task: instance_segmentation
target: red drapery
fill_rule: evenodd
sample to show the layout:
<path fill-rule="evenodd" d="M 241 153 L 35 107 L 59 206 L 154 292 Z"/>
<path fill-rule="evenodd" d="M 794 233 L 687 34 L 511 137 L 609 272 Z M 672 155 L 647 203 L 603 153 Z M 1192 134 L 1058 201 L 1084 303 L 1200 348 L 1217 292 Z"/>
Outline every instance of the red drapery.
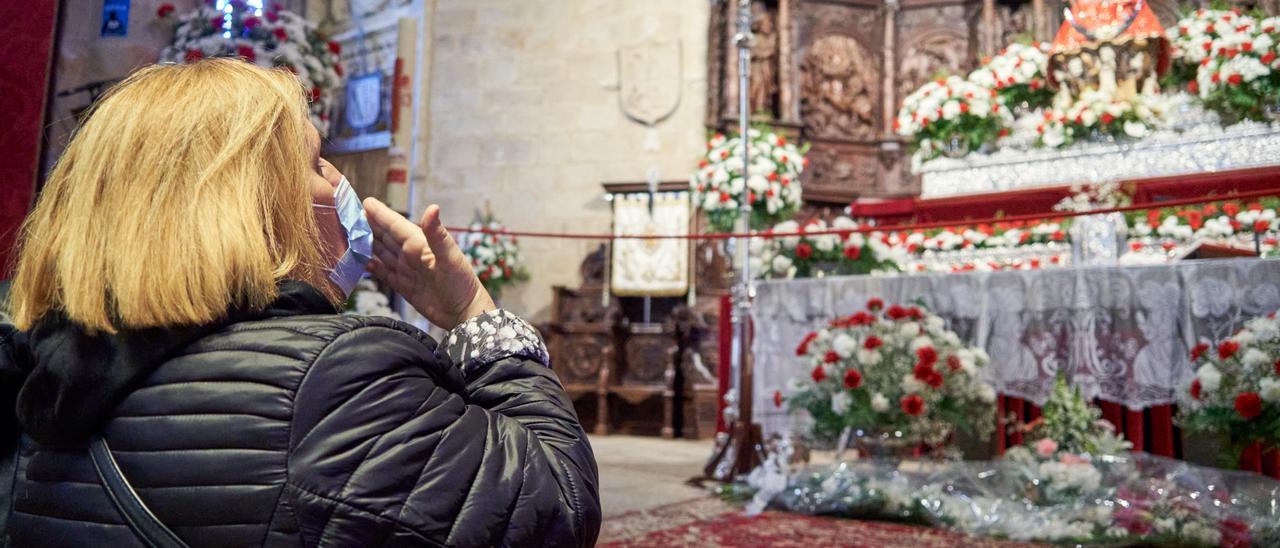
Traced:
<path fill-rule="evenodd" d="M 1056 186 L 1031 189 L 930 199 L 908 198 L 855 202 L 851 207 L 854 216 L 874 218 L 884 223 L 897 224 L 908 222 L 959 222 L 969 219 L 986 219 L 999 215 L 1031 215 L 1051 212 L 1054 205 L 1063 198 L 1071 194 L 1069 186 Z M 1129 181 L 1134 187 L 1133 203 L 1140 204 L 1169 200 L 1273 189 L 1280 189 L 1280 166 L 1232 171 L 1156 178 Z"/>
<path fill-rule="evenodd" d="M 0 2 L 0 112 L 5 113 L 5 123 L 0 126 L 0 279 L 9 278 L 10 252 L 17 231 L 31 203 L 40 161 L 39 154 L 58 4 L 57 0 L 29 0 L 21 2 Z"/>

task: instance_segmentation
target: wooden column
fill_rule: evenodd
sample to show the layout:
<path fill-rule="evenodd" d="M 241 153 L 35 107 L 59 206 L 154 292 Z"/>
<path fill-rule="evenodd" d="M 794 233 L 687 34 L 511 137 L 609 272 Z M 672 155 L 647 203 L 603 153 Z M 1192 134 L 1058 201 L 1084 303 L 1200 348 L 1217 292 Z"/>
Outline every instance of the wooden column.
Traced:
<path fill-rule="evenodd" d="M 1041 41 L 1047 41 L 1053 39 L 1049 32 L 1048 25 L 1049 15 L 1046 7 L 1045 0 L 1032 0 L 1032 33 L 1035 39 Z"/>
<path fill-rule="evenodd" d="M 882 139 L 893 139 L 893 125 L 897 109 L 896 84 L 896 60 L 897 56 L 896 17 L 900 9 L 899 0 L 885 0 L 882 10 L 884 39 L 882 48 L 883 54 L 882 99 Z"/>
<path fill-rule="evenodd" d="M 777 29 L 779 37 L 778 59 L 779 81 L 779 117 L 782 122 L 788 124 L 798 124 L 800 120 L 799 109 L 799 102 L 796 98 L 797 80 L 796 75 L 797 67 L 793 54 L 793 41 L 791 15 L 793 0 L 779 0 L 778 8 Z"/>
<path fill-rule="evenodd" d="M 980 54 L 984 56 L 995 54 L 1003 45 L 999 43 L 999 36 L 997 36 L 995 5 L 995 0 L 983 0 L 982 7 L 982 21 L 979 36 L 979 42 Z"/>

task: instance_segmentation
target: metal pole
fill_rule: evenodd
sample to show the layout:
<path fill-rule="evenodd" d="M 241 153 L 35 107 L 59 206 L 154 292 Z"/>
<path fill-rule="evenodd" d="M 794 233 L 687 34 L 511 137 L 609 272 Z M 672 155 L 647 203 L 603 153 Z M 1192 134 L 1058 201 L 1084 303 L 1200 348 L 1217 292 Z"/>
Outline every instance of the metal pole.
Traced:
<path fill-rule="evenodd" d="M 751 277 L 749 255 L 749 241 L 745 238 L 738 238 L 734 243 L 734 255 L 738 268 L 738 279 L 732 290 L 734 307 L 732 312 L 733 332 L 730 362 L 733 389 L 736 397 L 732 411 L 734 417 L 750 422 L 750 417 L 742 417 L 740 413 L 744 402 L 742 380 L 742 373 L 745 363 L 745 346 L 747 334 L 747 318 L 751 297 Z M 742 174 L 744 185 L 749 177 L 750 157 L 750 139 L 749 82 L 751 53 L 750 49 L 754 38 L 751 29 L 751 0 L 739 0 L 737 33 L 734 38 L 738 51 L 738 73 L 739 127 L 742 150 Z M 752 207 L 747 198 L 749 191 L 745 188 L 739 208 L 740 215 L 735 224 L 735 233 L 745 233 L 749 230 Z"/>

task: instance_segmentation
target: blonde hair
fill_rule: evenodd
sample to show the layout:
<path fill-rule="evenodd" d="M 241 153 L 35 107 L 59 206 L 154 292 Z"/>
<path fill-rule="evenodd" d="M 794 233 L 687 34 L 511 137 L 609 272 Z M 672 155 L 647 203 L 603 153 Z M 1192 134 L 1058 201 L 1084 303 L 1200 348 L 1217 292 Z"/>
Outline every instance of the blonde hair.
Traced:
<path fill-rule="evenodd" d="M 59 159 L 22 231 L 10 305 L 15 325 L 25 330 L 46 313 L 57 310 L 88 329 L 114 333 L 116 329 L 205 324 L 220 318 L 233 306 L 264 307 L 278 296 L 277 282 L 285 277 L 303 280 L 326 291 L 331 301 L 337 297 L 323 278 L 321 237 L 310 206 L 309 178 L 314 172 L 306 100 L 299 81 L 286 71 L 261 68 L 244 62 L 218 59 L 187 65 L 155 65 L 139 70 L 109 91 L 98 103 Z"/>

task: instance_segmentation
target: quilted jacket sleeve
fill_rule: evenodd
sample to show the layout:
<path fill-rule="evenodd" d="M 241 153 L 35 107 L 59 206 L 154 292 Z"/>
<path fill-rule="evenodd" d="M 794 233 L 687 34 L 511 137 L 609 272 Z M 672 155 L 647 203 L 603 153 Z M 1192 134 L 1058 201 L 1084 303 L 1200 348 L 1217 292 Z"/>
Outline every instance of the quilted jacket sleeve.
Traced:
<path fill-rule="evenodd" d="M 509 315 L 494 315 L 458 328 L 438 351 L 422 333 L 400 324 L 365 325 L 338 336 L 324 349 L 309 370 L 296 393 L 285 504 L 295 518 L 305 544 L 331 546 L 418 545 L 482 546 L 499 545 L 584 546 L 594 544 L 600 523 L 596 466 L 588 441 L 558 380 L 546 364 L 545 348 L 520 338 L 533 332 L 521 323 L 505 323 Z"/>

